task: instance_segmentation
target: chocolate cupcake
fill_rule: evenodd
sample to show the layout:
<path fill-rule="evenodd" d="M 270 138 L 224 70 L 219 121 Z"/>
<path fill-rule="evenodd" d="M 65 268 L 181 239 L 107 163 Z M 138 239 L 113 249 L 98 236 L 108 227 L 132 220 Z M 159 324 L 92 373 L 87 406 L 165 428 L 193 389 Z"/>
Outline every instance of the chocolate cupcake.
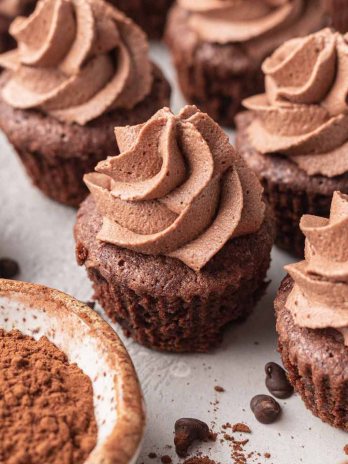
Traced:
<path fill-rule="evenodd" d="M 265 277 L 270 261 L 270 253 L 274 237 L 272 216 L 262 200 L 262 188 L 256 177 L 237 154 L 220 127 L 211 119 L 195 107 L 185 107 L 177 117 L 167 109 L 161 110 L 145 124 L 133 127 L 116 128 L 115 133 L 122 154 L 99 163 L 95 172 L 85 176 L 85 181 L 91 193 L 79 209 L 75 231 L 77 260 L 80 265 L 84 264 L 93 283 L 96 298 L 111 319 L 120 323 L 127 335 L 131 335 L 136 341 L 149 347 L 173 352 L 196 351 L 205 352 L 220 342 L 223 329 L 229 322 L 246 317 L 265 289 Z"/>
<path fill-rule="evenodd" d="M 133 19 L 148 35 L 152 39 L 158 39 L 162 37 L 168 12 L 174 1 L 175 0 L 107 0 L 112 4 L 121 10 L 125 12 L 125 14 Z"/>
<path fill-rule="evenodd" d="M 15 42 L 9 33 L 9 28 L 12 21 L 16 16 L 21 15 L 28 15 L 34 8 L 37 0 L 1 0 L 0 3 L 0 53 L 4 52 L 15 46 Z"/>
<path fill-rule="evenodd" d="M 277 226 L 277 244 L 298 256 L 303 256 L 304 237 L 299 228 L 299 223 L 303 214 L 313 214 L 328 217 L 333 192 L 337 190 L 348 194 L 348 131 L 347 100 L 348 86 L 346 76 L 348 72 L 348 44 L 343 36 L 328 29 L 323 30 L 305 38 L 291 40 L 279 48 L 263 65 L 263 70 L 266 76 L 266 93 L 247 99 L 243 104 L 251 111 L 237 115 L 237 148 L 248 164 L 256 173 L 264 187 L 266 196 L 275 211 Z"/>
<path fill-rule="evenodd" d="M 306 237 L 305 261 L 287 266 L 286 269 L 290 275 L 285 278 L 278 293 L 275 303 L 277 319 L 277 329 L 279 336 L 279 349 L 290 380 L 296 391 L 300 394 L 308 409 L 321 419 L 336 427 L 348 431 L 348 256 L 348 196 L 336 192 L 333 197 L 329 219 L 308 215 L 301 219 L 301 228 Z"/>
<path fill-rule="evenodd" d="M 71 0 L 42 0 L 29 18 L 18 17 L 11 26 L 11 33 L 18 41 L 18 48 L 0 56 L 0 65 L 7 69 L 0 78 L 0 126 L 17 152 L 35 185 L 51 198 L 68 205 L 77 206 L 86 196 L 87 190 L 82 180 L 83 174 L 90 171 L 108 153 L 118 153 L 118 148 L 111 142 L 114 123 L 119 126 L 139 124 L 150 117 L 169 100 L 170 88 L 161 71 L 150 62 L 148 55 L 148 45 L 144 32 L 122 13 L 102 0 L 75 1 Z"/>
<path fill-rule="evenodd" d="M 180 85 L 186 99 L 200 107 L 221 124 L 233 127 L 235 114 L 241 109 L 241 103 L 244 98 L 264 90 L 264 86 L 260 70 L 263 60 L 288 39 L 299 36 L 304 36 L 325 26 L 328 20 L 323 0 L 284 0 L 280 1 L 268 0 L 201 0 L 178 0 L 169 17 L 166 38 L 172 53 Z"/>

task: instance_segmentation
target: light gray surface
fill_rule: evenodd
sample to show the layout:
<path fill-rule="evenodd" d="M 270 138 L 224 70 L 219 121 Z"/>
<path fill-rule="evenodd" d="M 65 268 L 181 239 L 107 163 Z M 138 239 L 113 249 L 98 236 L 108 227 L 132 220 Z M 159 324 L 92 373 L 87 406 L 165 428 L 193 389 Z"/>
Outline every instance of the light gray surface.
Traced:
<path fill-rule="evenodd" d="M 268 275 L 272 282 L 266 295 L 251 318 L 244 324 L 230 328 L 227 332 L 222 347 L 208 355 L 169 355 L 153 352 L 135 344 L 130 340 L 124 340 L 137 369 L 146 399 L 148 414 L 148 425 L 143 448 L 139 462 L 153 462 L 147 456 L 149 452 L 156 452 L 160 455 L 168 454 L 178 461 L 173 451 L 166 448 L 173 440 L 172 430 L 175 420 L 181 417 L 196 417 L 211 423 L 216 422 L 216 431 L 221 431 L 221 424 L 245 421 L 253 430 L 247 449 L 259 451 L 263 456 L 249 463 L 290 464 L 339 464 L 345 461 L 343 447 L 348 441 L 347 435 L 324 424 L 307 412 L 301 400 L 295 396 L 284 402 L 283 415 L 278 423 L 268 426 L 257 423 L 249 409 L 249 401 L 253 395 L 266 392 L 264 385 L 264 366 L 266 362 L 279 359 L 276 349 L 272 302 L 283 275 L 283 265 L 292 259 L 274 248 L 272 266 Z M 1 159 L 0 178 L 1 192 L 0 215 L 0 256 L 9 256 L 17 259 L 21 266 L 21 280 L 44 284 L 64 291 L 82 300 L 91 299 L 92 291 L 84 270 L 76 265 L 72 232 L 75 218 L 75 211 L 50 201 L 32 187 L 16 157 L 4 138 L 0 136 L 0 153 Z M 212 457 L 223 463 L 233 463 L 228 445 L 217 441 L 211 452 Z M 168 57 L 163 48 L 155 44 L 152 50 L 156 61 L 160 63 L 173 82 L 173 75 Z M 179 93 L 175 91 L 172 106 L 176 112 L 183 103 Z M 221 385 L 226 389 L 226 393 L 215 393 L 214 385 Z M 264 452 L 270 452 L 272 456 L 269 460 L 263 457 Z M 211 405 L 218 398 L 219 404 Z M 119 328 L 114 329 L 121 335 Z"/>

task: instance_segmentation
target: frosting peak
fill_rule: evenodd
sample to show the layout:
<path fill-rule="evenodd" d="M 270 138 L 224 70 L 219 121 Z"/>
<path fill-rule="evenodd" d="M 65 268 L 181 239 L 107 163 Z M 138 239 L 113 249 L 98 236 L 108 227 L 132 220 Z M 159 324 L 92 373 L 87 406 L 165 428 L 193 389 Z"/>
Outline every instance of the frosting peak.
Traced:
<path fill-rule="evenodd" d="M 259 41 L 265 39 L 265 44 L 250 43 L 251 53 L 263 50 L 265 56 L 271 52 L 280 43 L 290 37 L 306 34 L 322 27 L 324 14 L 320 0 L 264 0 L 178 0 L 179 6 L 189 14 L 189 24 L 201 40 L 223 44 L 232 42 L 241 43 Z"/>
<path fill-rule="evenodd" d="M 148 45 L 144 33 L 129 19 L 113 7 L 100 0 L 41 0 L 33 14 L 29 18 L 19 17 L 11 24 L 10 32 L 19 44 L 17 49 L 0 56 L 0 65 L 11 71 L 11 77 L 3 89 L 2 96 L 7 103 L 16 108 L 27 109 L 38 109 L 66 122 L 76 122 L 83 125 L 103 114 L 117 108 L 132 108 L 150 92 L 152 81 L 151 64 L 148 57 Z"/>
<path fill-rule="evenodd" d="M 330 218 L 327 219 L 309 215 L 303 216 L 300 226 L 306 237 L 305 260 L 299 263 L 290 265 L 285 268 L 293 278 L 295 283 L 286 303 L 287 308 L 291 311 L 295 321 L 300 326 L 310 328 L 334 328 L 342 332 L 345 338 L 345 343 L 348 347 L 348 196 L 335 191 L 332 202 Z"/>
<path fill-rule="evenodd" d="M 249 129 L 250 138 L 256 149 L 264 154 L 280 153 L 289 157 L 310 175 L 320 174 L 330 177 L 341 175 L 348 171 L 348 47 L 346 37 L 329 29 L 325 29 L 307 37 L 290 40 L 275 51 L 273 55 L 262 64 L 265 75 L 266 93 L 245 100 L 244 105 L 255 113 L 256 117 Z"/>
<path fill-rule="evenodd" d="M 97 237 L 102 241 L 146 254 L 165 255 L 179 259 L 198 272 L 231 238 L 256 232 L 263 222 L 265 206 L 262 200 L 262 188 L 255 175 L 249 170 L 230 144 L 222 129 L 208 116 L 192 106 L 186 106 L 177 117 L 166 108 L 159 111 L 147 122 L 139 126 L 115 128 L 115 134 L 121 155 L 108 158 L 97 165 L 96 172 L 86 175 L 84 179 L 96 202 L 98 208 L 103 217 L 103 225 Z"/>

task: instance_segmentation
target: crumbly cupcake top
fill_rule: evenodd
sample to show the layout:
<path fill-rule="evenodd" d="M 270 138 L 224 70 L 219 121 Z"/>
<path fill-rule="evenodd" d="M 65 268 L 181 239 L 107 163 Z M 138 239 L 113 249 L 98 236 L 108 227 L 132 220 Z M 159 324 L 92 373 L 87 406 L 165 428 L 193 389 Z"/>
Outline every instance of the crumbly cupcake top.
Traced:
<path fill-rule="evenodd" d="M 129 19 L 120 12 L 102 0 L 41 0 L 33 14 L 29 18 L 19 17 L 11 24 L 10 32 L 19 44 L 17 49 L 0 56 L 0 65 L 10 71 L 10 78 L 2 90 L 2 98 L 11 106 L 22 109 L 38 109 L 63 121 L 71 123 L 75 122 L 83 125 L 105 113 L 118 108 L 131 109 L 149 94 L 152 84 L 152 67 L 148 55 L 148 45 L 145 34 Z"/>
<path fill-rule="evenodd" d="M 324 26 L 324 9 L 321 0 L 198 0 L 177 0 L 179 6 L 189 14 L 189 24 L 201 40 L 220 44 L 233 43 L 241 43 L 248 46 L 247 50 L 249 54 L 257 56 L 269 54 L 278 45 L 291 37 L 307 34 Z"/>
<path fill-rule="evenodd" d="M 308 215 L 303 216 L 300 226 L 306 237 L 305 260 L 299 263 L 290 265 L 285 268 L 291 276 L 295 283 L 286 303 L 286 307 L 290 310 L 296 323 L 300 326 L 314 329 L 335 328 L 343 334 L 345 343 L 348 347 L 348 196 L 336 191 L 333 197 L 329 219 Z"/>
<path fill-rule="evenodd" d="M 265 75 L 266 93 L 249 98 L 243 104 L 255 113 L 255 118 L 249 128 L 249 134 L 252 145 L 260 152 L 264 154 L 278 153 L 287 156 L 309 175 L 321 174 L 330 177 L 341 175 L 348 172 L 348 48 L 347 37 L 327 28 L 305 38 L 294 39 L 284 44 L 269 58 L 262 64 Z"/>
<path fill-rule="evenodd" d="M 96 172 L 86 175 L 84 179 L 95 200 L 103 219 L 103 224 L 98 236 L 99 240 L 146 254 L 170 256 L 179 259 L 195 271 L 202 269 L 208 262 L 230 239 L 258 231 L 264 219 L 265 206 L 262 200 L 262 187 L 255 176 L 230 144 L 227 136 L 211 118 L 193 106 L 186 106 L 177 117 L 167 108 L 160 110 L 147 122 L 139 126 L 115 128 L 115 133 L 121 155 L 108 158 L 97 165 Z"/>

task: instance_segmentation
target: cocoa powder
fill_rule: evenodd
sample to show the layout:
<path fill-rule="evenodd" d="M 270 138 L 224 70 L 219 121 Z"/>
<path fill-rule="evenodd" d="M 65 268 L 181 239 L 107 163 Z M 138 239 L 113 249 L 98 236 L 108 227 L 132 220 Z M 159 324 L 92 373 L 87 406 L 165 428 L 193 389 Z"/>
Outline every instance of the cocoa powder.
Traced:
<path fill-rule="evenodd" d="M 16 331 L 7 332 L 0 330 L 0 464 L 79 464 L 84 462 L 96 444 L 97 436 L 97 427 L 94 415 L 92 385 L 90 379 L 74 364 L 69 364 L 66 355 L 57 348 L 44 337 L 37 341 Z"/>

